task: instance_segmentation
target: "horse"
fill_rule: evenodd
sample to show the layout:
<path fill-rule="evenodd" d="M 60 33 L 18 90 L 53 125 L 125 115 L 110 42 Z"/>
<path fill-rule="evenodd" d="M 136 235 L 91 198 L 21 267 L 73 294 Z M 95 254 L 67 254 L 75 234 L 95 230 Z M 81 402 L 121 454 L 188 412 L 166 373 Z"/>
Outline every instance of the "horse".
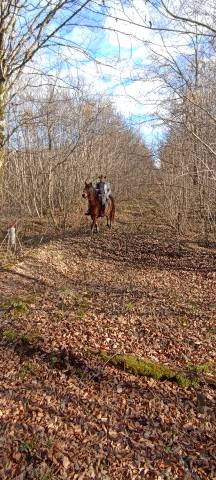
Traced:
<path fill-rule="evenodd" d="M 89 183 L 85 182 L 84 190 L 83 191 L 82 196 L 83 198 L 88 199 L 89 209 L 89 215 L 91 216 L 92 222 L 91 228 L 91 232 L 94 233 L 94 231 L 99 232 L 99 228 L 98 226 L 97 219 L 101 217 L 101 204 L 96 192 L 95 188 L 93 187 L 92 182 Z M 104 213 L 104 217 L 106 217 L 108 227 L 111 228 L 115 215 L 115 203 L 113 197 L 110 195 L 105 208 Z"/>

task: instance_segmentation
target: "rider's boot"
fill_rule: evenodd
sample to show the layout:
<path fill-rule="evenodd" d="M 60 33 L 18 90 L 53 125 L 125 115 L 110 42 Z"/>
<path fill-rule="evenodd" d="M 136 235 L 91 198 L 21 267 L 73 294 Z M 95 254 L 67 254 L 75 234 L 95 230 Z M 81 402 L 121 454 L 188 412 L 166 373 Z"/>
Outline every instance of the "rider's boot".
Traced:
<path fill-rule="evenodd" d="M 104 217 L 105 213 L 105 205 L 101 205 L 101 209 L 100 216 L 103 217 Z"/>

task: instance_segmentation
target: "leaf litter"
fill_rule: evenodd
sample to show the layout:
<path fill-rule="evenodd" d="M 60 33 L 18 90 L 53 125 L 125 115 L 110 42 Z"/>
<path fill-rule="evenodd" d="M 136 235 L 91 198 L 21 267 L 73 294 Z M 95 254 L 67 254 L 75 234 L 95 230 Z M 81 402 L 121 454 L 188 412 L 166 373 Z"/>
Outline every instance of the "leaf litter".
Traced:
<path fill-rule="evenodd" d="M 1 305 L 8 308 L 1 310 L 0 341 L 0 389 L 0 431 L 0 476 L 1 480 L 18 479 L 59 480 L 63 479 L 130 480 L 143 478 L 147 480 L 216 479 L 216 466 L 215 389 L 205 378 L 212 378 L 215 374 L 216 341 L 215 318 L 215 255 L 201 250 L 193 251 L 176 243 L 176 239 L 147 231 L 135 233 L 120 226 L 110 233 L 103 231 L 100 236 L 91 238 L 84 232 L 45 243 L 14 266 L 1 272 Z M 185 389 L 176 383 L 147 376 L 141 377 L 102 360 L 98 353 L 102 350 L 111 356 L 132 354 L 162 364 L 168 369 L 186 370 L 201 375 L 202 381 L 196 386 Z M 24 305 L 24 298 L 31 298 L 26 309 L 9 308 L 16 296 L 16 305 Z"/>

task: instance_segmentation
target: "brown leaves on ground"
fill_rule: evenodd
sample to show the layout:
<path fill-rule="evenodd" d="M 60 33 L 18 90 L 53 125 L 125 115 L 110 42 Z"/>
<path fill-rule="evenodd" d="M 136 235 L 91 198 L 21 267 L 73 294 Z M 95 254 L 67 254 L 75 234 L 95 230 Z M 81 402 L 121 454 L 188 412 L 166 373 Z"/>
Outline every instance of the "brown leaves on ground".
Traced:
<path fill-rule="evenodd" d="M 0 478 L 4 480 L 15 479 L 19 480 L 92 479 L 100 480 L 144 479 L 149 480 L 216 479 L 215 390 L 204 383 L 196 389 L 182 389 L 177 384 L 139 377 L 116 369 L 108 363 L 104 366 L 97 353 L 102 349 L 115 353 L 133 353 L 168 365 L 183 368 L 190 365 L 208 364 L 215 368 L 216 329 L 215 324 L 216 299 L 215 294 L 215 254 L 203 249 L 191 249 L 185 244 L 180 244 L 161 230 L 152 233 L 151 226 L 139 233 L 129 231 L 128 227 L 121 224 L 111 232 L 104 232 L 92 238 L 82 232 L 45 243 L 26 257 L 20 263 L 1 272 L 1 324 L 0 359 L 1 363 L 0 438 Z M 19 311 L 20 299 L 26 308 Z"/>

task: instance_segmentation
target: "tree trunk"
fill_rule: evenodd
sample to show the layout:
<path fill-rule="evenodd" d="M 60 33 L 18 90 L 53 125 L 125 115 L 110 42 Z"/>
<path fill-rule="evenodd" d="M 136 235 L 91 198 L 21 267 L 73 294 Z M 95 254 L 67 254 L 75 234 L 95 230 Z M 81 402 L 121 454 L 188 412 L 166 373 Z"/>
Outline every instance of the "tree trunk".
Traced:
<path fill-rule="evenodd" d="M 5 127 L 5 105 L 6 93 L 7 89 L 6 87 L 6 83 L 4 79 L 0 78 L 0 171 L 1 171 L 3 165 L 4 159 L 4 143 L 5 135 L 4 137 Z M 0 172 L 0 177 L 1 177 L 1 173 Z"/>
<path fill-rule="evenodd" d="M 1 170 L 3 165 L 4 157 L 4 153 L 3 151 L 4 147 L 4 143 L 5 121 L 5 106 L 6 92 L 7 88 L 6 87 L 5 68 L 4 47 L 4 29 L 2 24 L 0 23 L 1 30 L 0 31 L 0 183 L 1 181 Z"/>

